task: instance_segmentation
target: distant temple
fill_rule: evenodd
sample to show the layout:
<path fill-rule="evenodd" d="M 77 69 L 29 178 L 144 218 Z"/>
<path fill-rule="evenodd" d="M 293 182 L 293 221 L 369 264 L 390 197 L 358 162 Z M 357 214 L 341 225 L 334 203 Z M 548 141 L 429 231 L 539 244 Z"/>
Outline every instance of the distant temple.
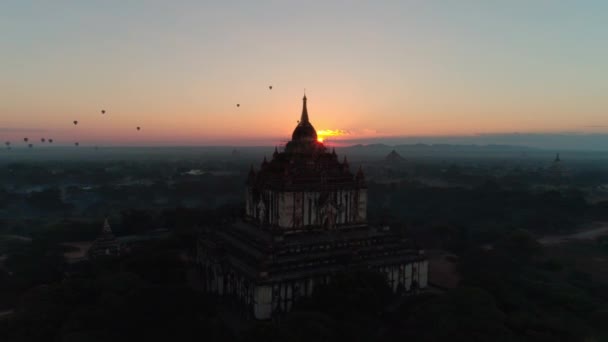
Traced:
<path fill-rule="evenodd" d="M 317 133 L 309 119 L 306 96 L 304 97 L 301 118 L 284 150 L 275 149 L 270 160 L 264 159 L 258 171 L 251 167 L 246 184 L 246 198 L 245 217 L 235 223 L 206 231 L 197 242 L 197 264 L 206 291 L 238 299 L 256 319 L 267 319 L 289 310 L 300 296 L 310 296 L 315 286 L 328 283 L 336 272 L 355 269 L 366 269 L 382 272 L 393 291 L 407 293 L 427 286 L 427 273 L 428 263 L 422 252 L 412 246 L 411 242 L 392 232 L 388 227 L 374 228 L 367 225 L 367 188 L 362 168 L 353 173 L 345 156 L 341 163 L 334 150 L 330 151 L 317 139 Z"/>
<path fill-rule="evenodd" d="M 95 240 L 91 246 L 88 251 L 88 256 L 91 260 L 108 257 L 116 257 L 120 255 L 120 246 L 119 242 L 115 237 L 112 232 L 111 228 L 107 219 L 105 219 L 103 227 L 101 233 Z"/>
<path fill-rule="evenodd" d="M 563 182 L 564 172 L 560 156 L 559 152 L 558 154 L 557 152 L 556 156 L 548 170 L 548 175 L 553 183 L 557 185 L 561 184 L 562 180 Z"/>
<path fill-rule="evenodd" d="M 391 163 L 400 163 L 406 160 L 397 152 L 393 149 L 385 158 L 385 161 Z"/>

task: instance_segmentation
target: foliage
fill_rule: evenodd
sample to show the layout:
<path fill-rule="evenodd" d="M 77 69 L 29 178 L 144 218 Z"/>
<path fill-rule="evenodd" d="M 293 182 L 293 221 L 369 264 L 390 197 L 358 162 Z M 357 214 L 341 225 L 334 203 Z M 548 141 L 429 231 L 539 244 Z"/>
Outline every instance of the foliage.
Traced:
<path fill-rule="evenodd" d="M 479 288 L 459 288 L 450 291 L 446 294 L 432 298 L 410 309 L 405 318 L 401 323 L 393 337 L 396 340 L 447 341 L 517 341 L 506 325 L 506 315 L 499 309 L 495 300 L 491 294 Z"/>
<path fill-rule="evenodd" d="M 0 341 L 16 339 L 22 341 L 55 340 L 107 340 L 128 341 L 144 339 L 150 341 L 178 340 L 182 341 L 199 340 L 201 336 L 206 336 L 211 340 L 228 340 L 232 336 L 217 319 L 214 300 L 191 289 L 187 284 L 184 277 L 185 266 L 172 249 L 175 244 L 156 242 L 138 249 L 129 258 L 90 264 L 74 278 L 60 279 L 46 279 L 43 286 L 31 284 L 16 304 L 16 312 L 13 318 L 0 321 Z M 16 260 L 11 263 L 12 268 L 16 266 Z"/>

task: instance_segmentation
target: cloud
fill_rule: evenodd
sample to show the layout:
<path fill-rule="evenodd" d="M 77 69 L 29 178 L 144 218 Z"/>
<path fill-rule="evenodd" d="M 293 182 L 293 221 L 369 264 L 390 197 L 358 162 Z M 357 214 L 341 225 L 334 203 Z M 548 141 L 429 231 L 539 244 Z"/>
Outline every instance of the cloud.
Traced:
<path fill-rule="evenodd" d="M 339 136 L 349 135 L 352 133 L 348 130 L 340 129 L 325 129 L 323 130 L 318 130 L 317 133 L 318 135 L 327 136 L 327 137 L 332 136 L 330 137 Z"/>
<path fill-rule="evenodd" d="M 325 135 L 338 136 L 345 136 L 360 137 L 365 136 L 363 137 L 379 136 L 380 134 L 379 130 L 365 128 L 363 129 L 335 129 L 319 130 L 318 133 L 321 132 L 321 134 L 325 133 Z"/>

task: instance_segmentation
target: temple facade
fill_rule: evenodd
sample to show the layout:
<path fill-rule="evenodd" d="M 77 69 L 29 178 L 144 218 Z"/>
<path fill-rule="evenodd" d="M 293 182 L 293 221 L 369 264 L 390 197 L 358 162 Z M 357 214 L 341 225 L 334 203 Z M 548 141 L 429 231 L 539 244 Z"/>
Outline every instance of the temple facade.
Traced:
<path fill-rule="evenodd" d="M 305 96 L 301 117 L 290 140 L 280 152 L 276 147 L 270 160 L 264 159 L 258 170 L 251 167 L 246 183 L 246 201 L 245 216 L 234 224 L 205 230 L 197 244 L 197 266 L 202 277 L 202 286 L 206 291 L 236 298 L 256 319 L 268 319 L 277 314 L 288 311 L 299 297 L 311 295 L 315 286 L 329 282 L 334 273 L 354 269 L 368 269 L 383 273 L 394 292 L 408 293 L 426 287 L 428 263 L 422 252 L 401 236 L 390 231 L 389 227 L 370 227 L 367 223 L 367 188 L 362 168 L 353 173 L 346 158 L 340 160 L 334 150 L 330 151 L 317 138 L 317 134 L 309 118 Z"/>

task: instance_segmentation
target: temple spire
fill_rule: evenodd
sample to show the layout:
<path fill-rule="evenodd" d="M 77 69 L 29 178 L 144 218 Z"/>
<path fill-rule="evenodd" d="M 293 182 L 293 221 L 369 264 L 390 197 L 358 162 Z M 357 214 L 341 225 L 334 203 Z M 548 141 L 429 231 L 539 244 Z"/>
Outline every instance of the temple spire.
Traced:
<path fill-rule="evenodd" d="M 300 124 L 307 123 L 309 122 L 309 119 L 307 109 L 307 99 L 305 94 L 304 93 L 303 102 L 303 107 L 300 122 Z"/>
<path fill-rule="evenodd" d="M 112 231 L 107 218 L 105 218 L 105 219 L 102 231 L 104 233 L 112 233 Z"/>
<path fill-rule="evenodd" d="M 360 182 L 364 181 L 364 174 L 362 168 L 361 164 L 356 175 L 356 180 Z"/>

